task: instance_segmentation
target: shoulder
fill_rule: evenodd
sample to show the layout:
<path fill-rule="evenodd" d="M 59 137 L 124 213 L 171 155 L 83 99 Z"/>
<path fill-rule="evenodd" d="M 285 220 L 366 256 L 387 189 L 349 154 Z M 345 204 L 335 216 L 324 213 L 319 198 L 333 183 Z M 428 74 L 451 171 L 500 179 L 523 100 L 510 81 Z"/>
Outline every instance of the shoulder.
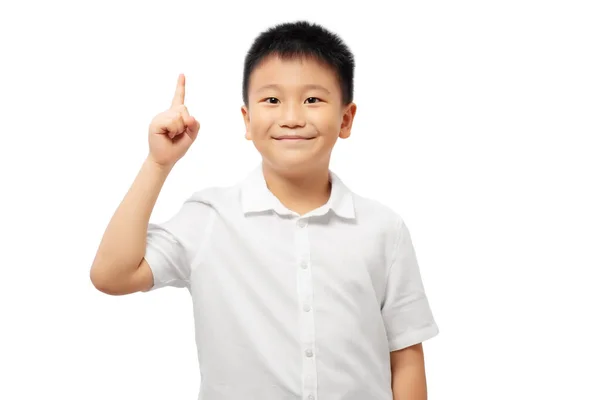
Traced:
<path fill-rule="evenodd" d="M 392 265 L 393 260 L 396 256 L 398 249 L 402 242 L 402 238 L 404 234 L 405 226 L 404 220 L 400 212 L 392 206 L 374 198 L 352 193 L 356 217 L 355 224 L 360 240 L 356 247 L 366 246 L 369 251 L 381 256 L 379 264 L 388 268 Z"/>
<path fill-rule="evenodd" d="M 214 186 L 203 188 L 192 193 L 185 201 L 186 204 L 190 204 L 197 207 L 208 208 L 215 211 L 233 210 L 239 208 L 241 188 L 239 184 L 226 186 Z"/>
<path fill-rule="evenodd" d="M 359 224 L 364 224 L 375 227 L 383 233 L 394 236 L 398 234 L 404 221 L 399 211 L 390 206 L 390 205 L 376 199 L 353 193 L 353 198 L 357 219 Z"/>

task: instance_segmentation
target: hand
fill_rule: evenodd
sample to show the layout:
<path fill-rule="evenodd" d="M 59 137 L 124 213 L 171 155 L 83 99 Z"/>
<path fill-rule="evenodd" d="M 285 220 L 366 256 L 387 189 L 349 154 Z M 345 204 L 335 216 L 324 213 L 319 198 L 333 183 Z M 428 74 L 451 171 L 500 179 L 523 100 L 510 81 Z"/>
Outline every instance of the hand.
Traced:
<path fill-rule="evenodd" d="M 174 97 L 170 108 L 154 117 L 149 126 L 149 157 L 160 166 L 171 167 L 181 158 L 185 155 L 187 151 L 196 138 L 200 127 L 199 123 L 194 117 L 190 116 L 188 110 L 184 104 L 185 92 L 185 76 L 180 73 Z"/>

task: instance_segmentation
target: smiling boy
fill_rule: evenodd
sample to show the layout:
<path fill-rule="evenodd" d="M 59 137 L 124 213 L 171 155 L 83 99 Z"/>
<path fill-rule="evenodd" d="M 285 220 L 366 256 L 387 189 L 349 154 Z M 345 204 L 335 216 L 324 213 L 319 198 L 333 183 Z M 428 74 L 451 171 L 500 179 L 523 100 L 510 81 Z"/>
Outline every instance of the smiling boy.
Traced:
<path fill-rule="evenodd" d="M 199 400 L 261 399 L 266 400 L 425 400 L 427 393 L 422 342 L 439 334 L 426 296 L 409 231 L 401 216 L 384 205 L 353 193 L 328 166 L 336 140 L 349 138 L 357 106 L 353 102 L 354 56 L 338 36 L 318 25 L 302 21 L 274 26 L 257 37 L 245 58 L 242 113 L 247 135 L 263 158 L 261 164 L 236 186 L 202 189 L 189 197 L 171 219 L 162 223 L 149 223 L 150 214 L 169 172 L 196 139 L 200 126 L 184 106 L 185 78 L 180 75 L 171 108 L 155 117 L 149 128 L 149 154 L 139 173 L 106 229 L 91 269 L 91 280 L 99 291 L 114 295 L 151 291 L 167 286 L 187 288 L 192 296 L 201 381 Z"/>

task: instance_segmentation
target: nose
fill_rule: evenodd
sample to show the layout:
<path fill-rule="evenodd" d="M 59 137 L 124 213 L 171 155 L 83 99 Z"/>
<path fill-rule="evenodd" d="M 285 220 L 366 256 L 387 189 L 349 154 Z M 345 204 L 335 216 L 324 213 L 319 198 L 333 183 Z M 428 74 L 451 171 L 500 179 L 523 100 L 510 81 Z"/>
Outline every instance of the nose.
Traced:
<path fill-rule="evenodd" d="M 292 103 L 288 103 L 286 107 L 282 107 L 282 112 L 281 119 L 279 125 L 280 127 L 293 128 L 304 127 L 306 123 L 304 113 L 302 107 Z"/>

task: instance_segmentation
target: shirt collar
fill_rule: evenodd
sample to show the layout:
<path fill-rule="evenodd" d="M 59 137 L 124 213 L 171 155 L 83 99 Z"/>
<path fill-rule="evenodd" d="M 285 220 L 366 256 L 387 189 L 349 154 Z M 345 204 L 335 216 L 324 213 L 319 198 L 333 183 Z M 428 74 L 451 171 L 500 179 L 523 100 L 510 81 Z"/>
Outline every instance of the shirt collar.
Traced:
<path fill-rule="evenodd" d="M 273 211 L 280 215 L 288 215 L 297 216 L 297 213 L 290 210 L 281 203 L 267 187 L 261 164 L 252 171 L 242 183 L 241 188 L 241 195 L 242 207 L 244 214 L 256 213 L 268 211 Z M 306 214 L 306 216 L 323 215 L 330 211 L 330 210 L 342 218 L 355 219 L 355 212 L 352 192 L 348 188 L 335 173 L 329 170 L 329 178 L 332 185 L 330 197 L 326 204 Z"/>

